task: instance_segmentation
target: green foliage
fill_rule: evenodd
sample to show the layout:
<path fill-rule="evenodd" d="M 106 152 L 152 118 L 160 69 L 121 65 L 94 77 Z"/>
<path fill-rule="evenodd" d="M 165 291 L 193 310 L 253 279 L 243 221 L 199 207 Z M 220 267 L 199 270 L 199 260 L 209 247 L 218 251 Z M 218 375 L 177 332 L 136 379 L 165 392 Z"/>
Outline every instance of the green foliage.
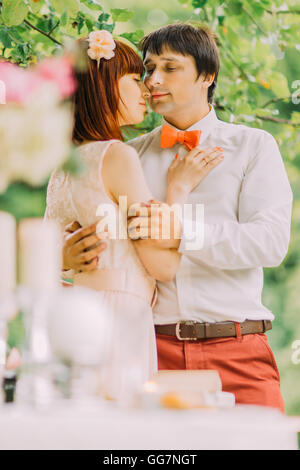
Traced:
<path fill-rule="evenodd" d="M 178 19 L 190 17 L 192 21 L 209 25 L 217 37 L 221 60 L 221 66 L 215 98 L 215 108 L 220 119 L 262 128 L 272 133 L 280 146 L 294 191 L 294 204 L 293 221 L 289 253 L 280 267 L 265 270 L 264 304 L 276 315 L 273 332 L 269 335 L 280 369 L 288 413 L 300 413 L 300 380 L 299 367 L 291 363 L 291 343 L 300 338 L 299 303 L 300 258 L 299 254 L 300 234 L 300 190 L 299 183 L 300 157 L 300 99 L 300 31 L 299 26 L 300 10 L 295 0 L 286 0 L 283 7 L 281 0 L 178 0 Z M 167 3 L 162 7 L 158 0 L 136 3 L 134 13 L 127 9 L 127 2 L 124 0 L 124 8 L 120 8 L 121 0 L 114 9 L 113 1 L 109 0 L 110 12 L 104 9 L 101 2 L 94 0 L 4 0 L 0 3 L 0 56 L 25 67 L 47 56 L 58 53 L 66 39 L 82 37 L 97 29 L 105 29 L 115 34 L 120 29 L 119 35 L 136 46 L 148 27 L 146 23 L 147 13 L 154 8 L 164 8 L 172 19 L 172 7 Z M 19 218 L 44 214 L 46 188 L 32 189 L 16 183 L 0 196 L 0 209 L 8 209 Z M 147 132 L 160 124 L 162 118 L 150 111 L 141 125 L 125 129 L 126 140 Z M 72 157 L 70 169 L 76 168 L 76 157 Z"/>
<path fill-rule="evenodd" d="M 71 155 L 65 163 L 62 168 L 64 171 L 69 172 L 73 174 L 80 174 L 84 169 L 82 161 L 80 158 L 76 147 L 73 147 L 71 151 Z"/>
<path fill-rule="evenodd" d="M 195 9 L 199 8 L 203 8 L 206 4 L 208 0 L 192 0 L 192 5 Z"/>
<path fill-rule="evenodd" d="M 57 13 L 62 14 L 65 12 L 69 15 L 72 16 L 76 14 L 80 9 L 80 4 L 79 0 L 64 0 L 62 3 L 61 0 L 50 0 L 50 2 L 53 8 Z"/>
<path fill-rule="evenodd" d="M 144 31 L 140 29 L 139 29 L 134 32 L 130 33 L 124 33 L 119 36 L 122 37 L 128 40 L 133 44 L 136 46 L 138 46 L 139 41 L 143 38 L 144 34 Z"/>
<path fill-rule="evenodd" d="M 125 22 L 133 18 L 134 14 L 135 13 L 127 9 L 111 9 L 111 12 L 113 21 L 117 22 L 117 21 L 121 22 Z"/>
<path fill-rule="evenodd" d="M 27 15 L 29 11 L 28 7 L 23 0 L 3 0 L 2 16 L 3 20 L 7 26 L 11 26 L 18 25 L 23 22 Z"/>
<path fill-rule="evenodd" d="M 39 217 L 44 214 L 46 203 L 46 186 L 39 188 L 32 188 L 23 183 L 15 183 L 10 185 L 6 192 L 0 195 L 0 210 L 11 212 L 15 216 L 17 220 L 28 217 Z"/>
<path fill-rule="evenodd" d="M 8 344 L 10 348 L 12 348 L 17 345 L 19 346 L 17 347 L 22 347 L 24 343 L 24 340 L 26 335 L 24 322 L 24 318 L 22 312 L 20 312 L 14 320 L 10 322 L 9 326 L 8 337 Z"/>

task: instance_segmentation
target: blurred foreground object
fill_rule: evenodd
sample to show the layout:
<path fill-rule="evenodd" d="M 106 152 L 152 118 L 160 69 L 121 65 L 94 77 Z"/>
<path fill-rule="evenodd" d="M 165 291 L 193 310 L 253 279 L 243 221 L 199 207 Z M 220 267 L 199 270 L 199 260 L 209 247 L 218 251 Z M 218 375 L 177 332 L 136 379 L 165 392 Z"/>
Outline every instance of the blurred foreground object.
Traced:
<path fill-rule="evenodd" d="M 1 104 L 0 121 L 0 152 L 1 156 L 0 165 L 0 192 L 4 192 L 11 182 L 20 181 L 36 186 L 44 184 L 53 170 L 64 163 L 71 155 L 72 115 L 70 104 L 61 102 L 75 91 L 71 62 L 64 56 L 44 60 L 38 66 L 25 69 L 8 62 L 0 62 L 0 81 L 4 83 L 6 104 Z"/>
<path fill-rule="evenodd" d="M 168 408 L 179 409 L 202 408 L 232 408 L 235 404 L 235 399 L 234 395 L 230 393 L 222 392 L 222 385 L 220 377 L 217 371 L 213 370 L 161 370 L 153 376 L 151 380 L 145 383 L 140 394 L 137 396 L 138 405 L 143 408 Z"/>
<path fill-rule="evenodd" d="M 40 218 L 22 220 L 19 226 L 20 272 L 20 284 L 18 288 L 18 298 L 19 306 L 24 315 L 26 335 L 23 356 L 23 364 L 17 394 L 19 401 L 38 407 L 46 407 L 51 405 L 58 394 L 54 384 L 54 374 L 57 364 L 53 356 L 49 340 L 48 331 L 49 305 L 53 298 L 57 297 L 60 284 L 61 260 L 61 243 L 59 226 L 53 221 L 45 221 Z"/>
<path fill-rule="evenodd" d="M 0 233 L 1 237 L 0 250 L 0 390 L 3 381 L 5 370 L 7 346 L 7 323 L 16 313 L 15 291 L 16 283 L 16 222 L 14 218 L 11 214 L 4 212 L 0 212 Z"/>
<path fill-rule="evenodd" d="M 138 450 L 205 450 L 298 450 L 297 433 L 300 429 L 300 419 L 287 417 L 278 411 L 270 408 L 246 405 L 238 405 L 232 409 L 216 410 L 193 409 L 189 410 L 154 409 L 148 410 L 116 408 L 111 402 L 84 403 L 79 406 L 71 400 L 65 400 L 52 409 L 39 414 L 20 406 L 8 406 L 1 410 L 0 431 L 1 436 L 0 449 L 13 450 L 20 449 L 79 450 Z"/>
<path fill-rule="evenodd" d="M 103 385 L 101 379 L 101 369 L 107 358 L 109 322 L 109 314 L 104 303 L 100 302 L 97 295 L 92 290 L 76 286 L 72 290 L 60 289 L 59 295 L 55 297 L 49 306 L 49 312 L 48 327 L 50 343 L 54 354 L 57 359 L 64 363 L 68 370 L 64 386 L 67 397 L 83 401 L 96 396 L 100 397 Z"/>

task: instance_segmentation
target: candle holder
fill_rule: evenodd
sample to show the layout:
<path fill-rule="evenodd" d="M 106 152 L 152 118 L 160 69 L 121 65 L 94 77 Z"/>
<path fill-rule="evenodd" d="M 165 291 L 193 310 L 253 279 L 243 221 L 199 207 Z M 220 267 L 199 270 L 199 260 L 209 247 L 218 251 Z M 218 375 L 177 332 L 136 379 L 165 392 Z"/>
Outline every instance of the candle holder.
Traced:
<path fill-rule="evenodd" d="M 48 407 L 60 395 L 55 385 L 55 369 L 57 365 L 50 346 L 48 331 L 48 321 L 50 304 L 59 292 L 59 287 L 61 264 L 61 239 L 59 227 L 54 221 L 45 221 L 40 218 L 30 218 L 21 220 L 18 231 L 20 256 L 20 284 L 17 290 L 18 294 L 19 307 L 23 313 L 26 338 L 23 354 L 23 365 L 17 391 L 17 400 L 38 407 Z"/>
<path fill-rule="evenodd" d="M 138 391 L 144 382 L 149 379 L 150 373 L 150 336 L 148 326 L 144 319 L 143 304 L 140 308 L 132 309 L 130 304 L 124 302 L 122 309 L 116 309 L 112 313 L 113 320 L 109 330 L 110 338 L 110 347 L 107 361 L 102 372 L 103 382 L 105 386 L 105 392 L 107 397 L 115 401 L 117 405 L 123 408 L 134 407 Z"/>
<path fill-rule="evenodd" d="M 100 295 L 89 289 L 77 286 L 70 289 L 60 288 L 58 296 L 51 302 L 48 329 L 50 343 L 55 356 L 66 369 L 60 381 L 60 385 L 64 390 L 64 396 L 78 401 L 82 401 L 102 396 L 101 370 L 107 360 L 109 317 L 109 313 Z"/>
<path fill-rule="evenodd" d="M 0 211 L 0 232 L 1 236 L 0 253 L 0 389 L 2 390 L 3 377 L 6 363 L 7 337 L 7 322 L 15 313 L 15 300 L 14 293 L 16 282 L 16 219 L 9 213 Z"/>
<path fill-rule="evenodd" d="M 7 337 L 8 333 L 7 328 L 8 321 L 16 315 L 17 311 L 17 305 L 15 296 L 11 293 L 5 295 L 0 293 L 0 390 L 0 403 L 4 401 L 2 390 L 2 386 L 5 374 L 6 363 L 7 347 Z"/>
<path fill-rule="evenodd" d="M 49 291 L 37 291 L 21 286 L 18 289 L 19 306 L 23 313 L 25 332 L 25 341 L 22 353 L 22 361 L 21 374 L 17 389 L 17 401 L 37 408 L 46 408 L 52 405 L 55 400 L 60 398 L 60 394 L 55 384 L 55 375 L 59 366 L 53 355 L 49 340 L 48 329 L 48 320 L 50 299 L 57 293 Z"/>

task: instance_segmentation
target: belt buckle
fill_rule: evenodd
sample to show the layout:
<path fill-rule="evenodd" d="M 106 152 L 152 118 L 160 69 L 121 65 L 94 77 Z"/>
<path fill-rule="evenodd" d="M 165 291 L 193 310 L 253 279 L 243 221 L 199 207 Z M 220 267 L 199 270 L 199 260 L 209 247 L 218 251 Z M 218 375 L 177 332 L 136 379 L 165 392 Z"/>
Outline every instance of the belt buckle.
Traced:
<path fill-rule="evenodd" d="M 178 321 L 176 324 L 175 330 L 176 336 L 178 340 L 197 340 L 197 338 L 185 337 L 181 337 L 180 332 L 180 325 L 183 324 L 188 325 L 192 325 L 192 326 L 197 322 L 191 321 Z"/>

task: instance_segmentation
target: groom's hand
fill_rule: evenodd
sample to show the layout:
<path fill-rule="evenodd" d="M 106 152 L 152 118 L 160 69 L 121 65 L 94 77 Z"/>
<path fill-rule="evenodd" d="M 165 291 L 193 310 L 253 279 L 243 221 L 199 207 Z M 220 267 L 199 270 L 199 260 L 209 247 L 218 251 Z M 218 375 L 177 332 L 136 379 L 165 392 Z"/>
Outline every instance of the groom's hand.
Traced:
<path fill-rule="evenodd" d="M 179 216 L 169 205 L 156 200 L 151 200 L 147 202 L 135 204 L 130 207 L 128 215 L 128 235 L 133 241 L 144 240 L 150 240 L 152 244 L 161 248 L 173 248 L 178 249 L 181 237 L 181 221 Z"/>
<path fill-rule="evenodd" d="M 83 228 L 77 221 L 73 221 L 65 227 L 63 246 L 63 270 L 73 269 L 80 272 L 87 272 L 96 269 L 99 259 L 99 254 L 106 249 L 106 244 L 101 241 L 106 239 L 108 234 L 106 232 L 100 233 L 97 232 L 97 225 L 95 224 Z"/>

